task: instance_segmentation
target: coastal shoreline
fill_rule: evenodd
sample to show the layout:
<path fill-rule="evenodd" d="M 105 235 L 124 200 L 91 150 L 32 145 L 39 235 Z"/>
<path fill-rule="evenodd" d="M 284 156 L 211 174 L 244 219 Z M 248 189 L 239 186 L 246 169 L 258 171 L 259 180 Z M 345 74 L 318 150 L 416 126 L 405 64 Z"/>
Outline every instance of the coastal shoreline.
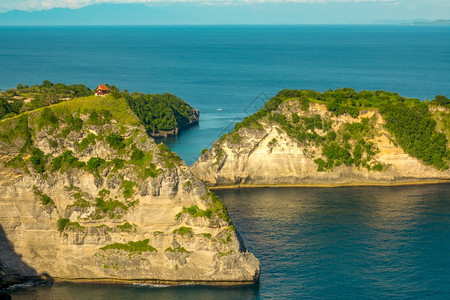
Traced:
<path fill-rule="evenodd" d="M 277 188 L 300 187 L 328 188 L 351 187 L 380 187 L 403 186 L 420 186 L 424 185 L 445 184 L 449 184 L 450 180 L 432 180 L 428 181 L 415 181 L 407 182 L 385 183 L 350 183 L 328 184 L 244 184 L 234 185 L 212 186 L 207 186 L 208 189 L 213 190 L 234 190 L 241 189 L 264 188 L 268 187 L 271 188 Z"/>
<path fill-rule="evenodd" d="M 105 278 L 88 279 L 84 278 L 73 279 L 57 278 L 52 278 L 54 283 L 64 283 L 87 284 L 93 284 L 116 285 L 158 285 L 171 286 L 192 285 L 215 286 L 245 286 L 257 284 L 259 283 L 259 276 L 257 281 L 194 281 L 182 280 L 178 281 L 164 280 L 158 280 L 154 279 L 142 280 Z"/>

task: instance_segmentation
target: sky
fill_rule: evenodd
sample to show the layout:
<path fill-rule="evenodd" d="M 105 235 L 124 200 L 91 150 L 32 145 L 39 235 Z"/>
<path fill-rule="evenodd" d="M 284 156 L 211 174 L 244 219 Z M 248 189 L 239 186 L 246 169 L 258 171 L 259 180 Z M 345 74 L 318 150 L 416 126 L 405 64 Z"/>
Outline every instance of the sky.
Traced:
<path fill-rule="evenodd" d="M 159 0 L 0 0 L 0 25 L 163 25 L 260 24 L 371 24 L 407 22 L 418 19 L 434 20 L 443 19 L 450 19 L 450 0 L 171 0 L 167 1 Z"/>

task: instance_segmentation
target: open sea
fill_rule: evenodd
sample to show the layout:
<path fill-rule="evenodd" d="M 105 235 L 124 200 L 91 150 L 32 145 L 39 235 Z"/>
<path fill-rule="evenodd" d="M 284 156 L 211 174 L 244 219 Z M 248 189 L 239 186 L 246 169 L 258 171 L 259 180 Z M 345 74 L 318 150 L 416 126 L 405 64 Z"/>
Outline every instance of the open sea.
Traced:
<path fill-rule="evenodd" d="M 450 97 L 450 26 L 145 26 L 118 27 L 0 27 L 0 89 L 5 90 L 20 84 L 39 84 L 44 80 L 67 83 L 83 83 L 92 88 L 104 83 L 114 84 L 122 89 L 151 93 L 169 92 L 178 96 L 200 110 L 200 124 L 175 137 L 162 140 L 189 164 L 194 162 L 203 148 L 210 147 L 213 141 L 232 129 L 235 123 L 262 107 L 263 103 L 283 88 L 324 90 L 348 87 L 358 90 L 388 90 L 407 97 L 430 99 L 439 94 Z M 296 299 L 306 298 L 345 299 L 425 299 L 450 299 L 450 184 L 425 186 L 395 187 L 295 188 L 265 188 L 216 192 L 227 204 L 232 218 L 250 250 L 260 259 L 262 266 L 261 283 L 253 286 L 231 287 L 182 286 L 178 287 L 56 284 L 52 287 L 19 288 L 11 291 L 13 299 Z"/>

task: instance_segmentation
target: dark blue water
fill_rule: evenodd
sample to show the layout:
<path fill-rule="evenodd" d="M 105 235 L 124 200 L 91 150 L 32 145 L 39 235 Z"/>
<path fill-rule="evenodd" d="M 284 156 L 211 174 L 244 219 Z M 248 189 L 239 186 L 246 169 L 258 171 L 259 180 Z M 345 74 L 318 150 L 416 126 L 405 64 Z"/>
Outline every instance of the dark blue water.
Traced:
<path fill-rule="evenodd" d="M 84 83 L 92 88 L 106 82 L 124 89 L 153 93 L 172 92 L 201 110 L 201 120 L 199 125 L 165 142 L 190 164 L 195 160 L 201 149 L 207 147 L 232 125 L 257 109 L 271 96 L 282 88 L 303 88 L 321 91 L 343 87 L 374 90 L 382 89 L 397 92 L 404 96 L 431 99 L 437 94 L 450 95 L 450 27 L 353 26 L 199 27 L 0 27 L 0 89 L 6 89 L 20 84 L 37 84 L 46 79 L 56 82 Z M 448 299 L 450 283 L 450 185 L 409 187 L 257 189 L 218 192 L 230 209 L 231 215 L 251 251 L 262 261 L 262 274 L 260 286 L 224 288 L 191 286 L 177 287 L 151 287 L 57 284 L 53 287 L 15 292 L 12 298 L 23 299 L 168 299 L 335 298 L 377 298 Z"/>
<path fill-rule="evenodd" d="M 250 250 L 262 261 L 262 271 L 260 291 L 261 298 L 297 298 L 386 299 L 390 298 L 415 299 L 450 299 L 450 185 L 431 186 L 398 187 L 296 188 L 273 188 L 224 191 L 217 194 L 225 201 L 238 228 L 245 238 Z"/>
<path fill-rule="evenodd" d="M 399 93 L 404 96 L 431 99 L 437 94 L 450 95 L 450 27 L 413 26 L 222 26 L 215 27 L 195 26 L 187 27 L 0 27 L 0 89 L 15 87 L 18 83 L 37 84 L 46 79 L 56 82 L 73 83 L 84 83 L 93 88 L 98 84 L 106 82 L 127 90 L 153 93 L 172 92 L 201 110 L 201 121 L 198 127 L 166 142 L 189 164 L 195 161 L 202 149 L 211 145 L 228 127 L 262 106 L 267 99 L 261 92 L 270 97 L 280 90 L 286 88 L 325 90 L 345 87 L 373 90 L 383 89 Z"/>
<path fill-rule="evenodd" d="M 450 299 L 450 185 L 433 185 L 431 186 L 395 187 L 300 188 L 265 188 L 216 192 L 227 204 L 232 218 L 248 247 L 261 261 L 262 271 L 260 285 L 239 287 L 204 287 L 198 286 L 160 287 L 57 284 L 51 288 L 40 288 L 13 293 L 13 299 L 28 299 L 32 297 L 39 299 L 267 299 L 300 299 L 304 298 L 349 299 Z"/>

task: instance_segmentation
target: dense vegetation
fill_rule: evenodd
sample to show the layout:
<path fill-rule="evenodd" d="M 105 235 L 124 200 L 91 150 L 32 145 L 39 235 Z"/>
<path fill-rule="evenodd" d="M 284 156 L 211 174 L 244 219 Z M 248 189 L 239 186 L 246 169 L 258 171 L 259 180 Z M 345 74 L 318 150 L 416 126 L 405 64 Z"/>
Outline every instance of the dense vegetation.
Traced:
<path fill-rule="evenodd" d="M 445 134 L 436 132 L 436 123 L 433 119 L 429 110 L 425 103 L 413 103 L 409 106 L 403 102 L 384 104 L 383 106 L 379 109 L 386 121 L 386 128 L 395 135 L 396 140 L 403 149 L 412 156 L 419 158 L 427 164 L 435 166 L 438 169 L 447 169 L 448 165 L 446 161 L 449 157 L 450 153 L 447 148 L 447 140 Z"/>
<path fill-rule="evenodd" d="M 428 107 L 443 107 L 448 109 L 450 101 L 447 97 L 440 95 L 436 96 L 434 100 L 422 102 L 417 99 L 405 98 L 397 94 L 384 91 L 365 91 L 357 92 L 350 88 L 331 90 L 322 93 L 310 90 L 282 90 L 265 104 L 263 109 L 244 119 L 241 123 L 237 123 L 233 132 L 223 138 L 235 143 L 240 141 L 238 130 L 243 127 L 257 130 L 262 128 L 261 119 L 267 117 L 272 121 L 278 122 L 287 134 L 307 145 L 322 146 L 322 154 L 326 159 L 319 158 L 315 160 L 319 171 L 332 170 L 334 166 L 338 166 L 342 164 L 366 167 L 370 170 L 381 171 L 385 167 L 373 159 L 378 150 L 369 140 L 373 133 L 373 120 L 363 120 L 359 123 L 347 124 L 340 132 L 335 132 L 330 121 L 322 120 L 319 114 L 301 118 L 296 112 L 288 116 L 278 111 L 279 105 L 287 101 L 297 101 L 301 110 L 308 111 L 310 103 L 321 103 L 326 105 L 327 110 L 336 116 L 347 114 L 356 118 L 362 110 L 377 109 L 386 121 L 386 129 L 395 137 L 396 141 L 407 153 L 440 170 L 447 169 L 450 153 L 447 148 L 448 141 L 445 134 L 438 132 L 436 123 Z M 215 144 L 217 158 L 221 156 L 220 147 Z M 277 141 L 270 141 L 273 146 Z"/>
<path fill-rule="evenodd" d="M 158 252 L 155 248 L 148 244 L 149 240 L 150 239 L 144 239 L 146 240 L 138 241 L 130 241 L 127 243 L 115 243 L 107 245 L 99 249 L 104 250 L 121 250 L 130 252 L 130 254 L 142 254 L 142 252 Z"/>
<path fill-rule="evenodd" d="M 15 88 L 9 89 L 0 93 L 0 119 L 13 116 L 22 112 L 32 110 L 60 102 L 64 99 L 65 100 L 92 95 L 95 93 L 83 84 L 71 85 L 66 85 L 62 83 L 57 83 L 55 84 L 45 79 L 41 85 L 35 85 L 31 86 L 20 84 Z"/>
<path fill-rule="evenodd" d="M 153 134 L 162 131 L 168 131 L 173 130 L 176 128 L 184 128 L 188 126 L 190 122 L 193 110 L 191 106 L 179 98 L 169 93 L 159 94 L 144 94 L 135 92 L 131 94 L 122 93 L 130 107 L 133 111 L 143 123 L 149 134 Z"/>
<path fill-rule="evenodd" d="M 155 134 L 161 131 L 168 131 L 185 128 L 194 123 L 193 113 L 194 111 L 190 105 L 174 95 L 167 93 L 161 94 L 145 94 L 137 92 L 129 93 L 126 90 L 122 92 L 116 86 L 107 84 L 110 90 L 111 95 L 116 98 L 124 98 L 134 112 L 145 126 L 148 134 Z M 0 93 L 0 119 L 11 117 L 20 113 L 33 110 L 63 101 L 93 95 L 94 91 L 82 84 L 72 85 L 66 85 L 62 83 L 53 83 L 47 80 L 40 85 L 35 85 L 31 86 L 20 84 L 15 88 L 9 89 Z M 100 125 L 108 123 L 111 118 L 109 115 L 100 116 L 101 112 L 97 109 L 90 117 L 88 122 L 93 125 Z"/>

